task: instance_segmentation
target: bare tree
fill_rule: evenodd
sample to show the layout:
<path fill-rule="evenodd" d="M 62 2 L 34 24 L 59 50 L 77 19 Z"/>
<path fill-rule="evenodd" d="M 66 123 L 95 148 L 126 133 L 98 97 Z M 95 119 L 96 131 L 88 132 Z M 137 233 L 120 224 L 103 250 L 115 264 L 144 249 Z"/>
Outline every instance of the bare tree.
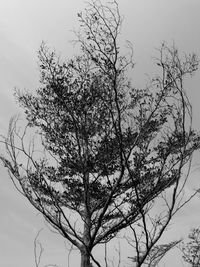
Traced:
<path fill-rule="evenodd" d="M 43 252 L 44 252 L 44 249 L 41 242 L 39 240 L 39 236 L 41 232 L 44 229 L 40 229 L 42 230 L 39 230 L 34 240 L 34 253 L 35 267 L 39 267 L 42 265 L 40 265 Z M 58 267 L 58 265 L 54 264 L 47 264 L 42 267 Z"/>
<path fill-rule="evenodd" d="M 147 254 L 142 260 L 138 255 L 138 265 L 145 260 L 155 240 L 151 243 L 150 236 L 147 231 L 145 217 L 148 213 L 155 199 L 162 195 L 167 188 L 174 188 L 173 201 L 174 204 L 184 167 L 190 162 L 193 152 L 199 148 L 200 140 L 199 135 L 191 128 L 191 107 L 183 87 L 183 78 L 188 74 L 192 75 L 198 67 L 198 62 L 195 55 L 190 55 L 181 61 L 175 48 L 171 49 L 163 45 L 160 52 L 160 59 L 157 63 L 162 72 L 162 77 L 154 79 L 149 87 L 140 90 L 133 87 L 128 76 L 129 68 L 133 67 L 131 44 L 126 56 L 121 54 L 118 40 L 122 21 L 116 0 L 104 5 L 99 1 L 91 1 L 83 13 L 78 14 L 80 22 L 80 32 L 76 33 L 77 38 L 76 43 L 80 45 L 80 55 L 68 61 L 63 62 L 43 44 L 39 51 L 39 55 L 41 74 L 41 87 L 34 93 L 16 91 L 16 98 L 25 111 L 26 118 L 28 122 L 23 133 L 18 127 L 16 118 L 11 119 L 9 127 L 8 136 L 3 139 L 7 150 L 7 156 L 1 156 L 1 160 L 8 169 L 13 182 L 20 191 L 29 201 L 60 234 L 78 248 L 81 254 L 81 267 L 91 267 L 91 259 L 97 266 L 101 265 L 94 257 L 92 253 L 93 248 L 99 244 L 106 243 L 116 236 L 119 231 L 142 220 L 146 234 Z M 35 128 L 38 139 L 27 144 L 26 139 L 28 130 L 33 131 Z M 136 249 L 140 248 L 138 242 Z"/>

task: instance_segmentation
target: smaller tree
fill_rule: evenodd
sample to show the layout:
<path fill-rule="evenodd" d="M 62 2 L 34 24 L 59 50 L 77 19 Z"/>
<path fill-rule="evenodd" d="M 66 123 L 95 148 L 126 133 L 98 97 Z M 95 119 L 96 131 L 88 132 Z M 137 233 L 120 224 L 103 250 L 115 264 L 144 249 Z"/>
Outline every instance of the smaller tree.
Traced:
<path fill-rule="evenodd" d="M 37 234 L 34 240 L 34 255 L 35 267 L 60 267 L 56 264 L 53 264 L 51 263 L 43 265 L 41 265 L 41 262 L 44 251 L 44 248 L 42 244 L 39 239 L 39 236 L 43 229 L 40 229 Z M 69 265 L 67 266 L 69 267 Z"/>
<path fill-rule="evenodd" d="M 180 246 L 180 248 L 183 254 L 182 258 L 183 256 L 184 261 L 190 264 L 190 266 L 195 267 L 199 267 L 200 265 L 200 229 L 198 228 L 193 228 L 189 234 L 188 237 L 188 242 L 182 242 Z"/>

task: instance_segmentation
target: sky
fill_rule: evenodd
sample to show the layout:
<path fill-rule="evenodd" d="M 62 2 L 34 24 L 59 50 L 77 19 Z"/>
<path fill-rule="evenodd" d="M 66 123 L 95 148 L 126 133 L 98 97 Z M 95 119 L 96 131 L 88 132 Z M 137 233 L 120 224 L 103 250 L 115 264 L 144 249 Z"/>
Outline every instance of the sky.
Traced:
<path fill-rule="evenodd" d="M 39 78 L 37 52 L 42 41 L 48 42 L 49 46 L 56 49 L 63 57 L 70 58 L 75 51 L 70 41 L 74 39 L 73 30 L 78 28 L 77 12 L 82 11 L 85 6 L 85 2 L 81 0 L 0 0 L 0 133 L 6 133 L 10 117 L 22 111 L 18 107 L 13 96 L 13 88 L 35 90 L 39 85 Z M 195 52 L 200 58 L 200 0 L 118 0 L 119 6 L 124 19 L 121 38 L 133 42 L 134 60 L 136 65 L 132 75 L 132 80 L 139 86 L 144 85 L 147 73 L 151 73 L 153 57 L 157 55 L 156 50 L 164 40 L 170 44 L 175 43 L 181 52 Z M 55 263 L 62 267 L 67 266 L 68 245 L 49 229 L 42 218 L 27 201 L 15 189 L 5 169 L 0 165 L 0 212 L 1 216 L 0 223 L 0 267 L 34 267 L 33 241 L 38 231 L 42 228 L 40 239 L 45 249 L 42 259 L 44 264 Z M 164 238 L 168 240 L 185 236 L 191 227 L 200 226 L 200 198 L 195 198 L 177 215 Z M 200 108 L 199 104 L 200 94 L 200 70 L 186 85 L 193 107 L 193 122 L 196 129 L 200 130 L 200 121 L 199 116 Z M 180 267 L 184 265 L 178 252 L 171 252 L 159 266 L 163 267 L 174 266 Z M 197 154 L 194 158 L 194 164 L 190 178 L 191 182 L 188 190 L 200 184 L 199 177 L 200 161 Z M 71 266 L 77 266 L 78 254 L 75 250 L 70 258 Z"/>

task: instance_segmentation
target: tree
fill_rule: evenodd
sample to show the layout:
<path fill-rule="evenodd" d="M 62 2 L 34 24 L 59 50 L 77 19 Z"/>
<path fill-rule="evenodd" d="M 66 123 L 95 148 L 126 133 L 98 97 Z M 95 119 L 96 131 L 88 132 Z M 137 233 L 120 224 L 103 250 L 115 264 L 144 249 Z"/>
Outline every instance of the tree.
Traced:
<path fill-rule="evenodd" d="M 130 257 L 131 260 L 137 264 L 137 266 L 141 266 L 144 265 L 148 267 L 154 267 L 158 266 L 158 264 L 166 254 L 177 246 L 181 241 L 182 240 L 175 240 L 177 241 L 173 241 L 167 244 L 158 245 L 152 244 L 146 247 L 146 250 L 141 250 L 142 245 L 138 245 L 137 252 L 135 257 Z"/>
<path fill-rule="evenodd" d="M 35 267 L 41 267 L 41 265 L 40 265 L 43 252 L 44 252 L 44 249 L 40 241 L 39 240 L 39 236 L 41 232 L 44 229 L 40 229 L 37 234 L 34 240 L 34 255 Z M 58 265 L 54 264 L 46 264 L 46 265 L 42 267 L 58 267 Z"/>
<path fill-rule="evenodd" d="M 151 85 L 144 89 L 137 89 L 133 87 L 128 77 L 129 69 L 134 66 L 132 59 L 132 47 L 129 42 L 129 53 L 125 56 L 121 55 L 118 39 L 122 22 L 117 3 L 115 0 L 105 5 L 98 1 L 91 1 L 83 13 L 78 14 L 80 22 L 80 32 L 76 33 L 76 43 L 80 45 L 81 54 L 68 61 L 63 62 L 57 57 L 55 52 L 51 52 L 44 43 L 40 46 L 39 56 L 41 75 L 41 86 L 35 93 L 16 91 L 16 99 L 25 111 L 27 125 L 22 133 L 18 127 L 18 121 L 16 117 L 11 119 L 8 134 L 4 139 L 7 151 L 7 156 L 1 156 L 1 160 L 8 169 L 13 182 L 20 191 L 29 201 L 60 234 L 78 248 L 81 254 L 81 267 L 91 266 L 91 258 L 96 265 L 101 266 L 92 255 L 93 248 L 99 244 L 108 242 L 117 235 L 119 231 L 134 224 L 148 213 L 154 201 L 168 188 L 174 188 L 173 200 L 174 206 L 178 187 L 182 178 L 183 168 L 191 161 L 192 153 L 200 147 L 200 137 L 191 127 L 191 106 L 183 87 L 183 80 L 187 75 L 191 75 L 197 70 L 198 60 L 194 54 L 187 56 L 181 61 L 176 47 L 168 48 L 164 43 L 161 47 L 160 58 L 155 61 L 162 74 L 151 81 Z M 27 145 L 26 138 L 28 129 L 32 132 L 36 129 L 37 142 L 32 141 Z M 138 266 L 142 265 L 148 254 L 141 261 L 138 257 Z"/>
<path fill-rule="evenodd" d="M 198 228 L 193 228 L 188 236 L 188 242 L 182 242 L 180 246 L 180 248 L 183 254 L 183 257 L 184 261 L 190 264 L 190 266 L 194 267 L 198 267 L 200 264 L 200 229 Z"/>

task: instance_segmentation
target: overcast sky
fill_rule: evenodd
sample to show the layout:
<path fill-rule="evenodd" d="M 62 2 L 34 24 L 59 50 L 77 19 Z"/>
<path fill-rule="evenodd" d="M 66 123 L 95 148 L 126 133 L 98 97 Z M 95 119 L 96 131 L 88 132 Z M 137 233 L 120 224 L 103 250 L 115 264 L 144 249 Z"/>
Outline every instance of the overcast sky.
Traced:
<path fill-rule="evenodd" d="M 0 0 L 0 132 L 5 134 L 10 117 L 19 111 L 13 96 L 13 87 L 33 90 L 39 86 L 38 79 L 37 52 L 39 46 L 43 40 L 64 56 L 70 58 L 73 53 L 73 48 L 69 41 L 73 39 L 72 30 L 78 28 L 77 17 L 77 12 L 83 10 L 85 5 L 83 0 Z M 200 0 L 118 0 L 124 20 L 122 31 L 124 40 L 129 40 L 133 43 L 136 68 L 133 74 L 133 80 L 137 81 L 137 85 L 143 85 L 146 73 L 151 72 L 152 56 L 156 55 L 156 49 L 164 40 L 170 44 L 174 41 L 182 52 L 196 52 L 200 57 Z M 34 267 L 33 246 L 33 240 L 38 230 L 43 227 L 45 229 L 41 234 L 41 240 L 44 245 L 45 250 L 43 258 L 44 263 L 56 263 L 61 267 L 67 266 L 67 252 L 63 240 L 48 230 L 42 218 L 14 188 L 5 170 L 0 166 L 0 212 L 1 216 L 0 223 L 0 267 Z M 166 236 L 167 239 L 183 236 L 193 227 L 200 225 L 200 199 L 196 198 L 177 216 Z M 194 126 L 200 130 L 199 104 L 200 94 L 200 71 L 187 85 L 193 106 L 194 120 Z M 160 266 L 184 266 L 177 252 L 168 256 Z M 199 170 L 191 172 L 191 185 L 200 183 Z M 75 266 L 76 259 L 71 257 L 71 266 Z M 200 165 L 200 160 L 196 155 L 195 164 Z"/>

